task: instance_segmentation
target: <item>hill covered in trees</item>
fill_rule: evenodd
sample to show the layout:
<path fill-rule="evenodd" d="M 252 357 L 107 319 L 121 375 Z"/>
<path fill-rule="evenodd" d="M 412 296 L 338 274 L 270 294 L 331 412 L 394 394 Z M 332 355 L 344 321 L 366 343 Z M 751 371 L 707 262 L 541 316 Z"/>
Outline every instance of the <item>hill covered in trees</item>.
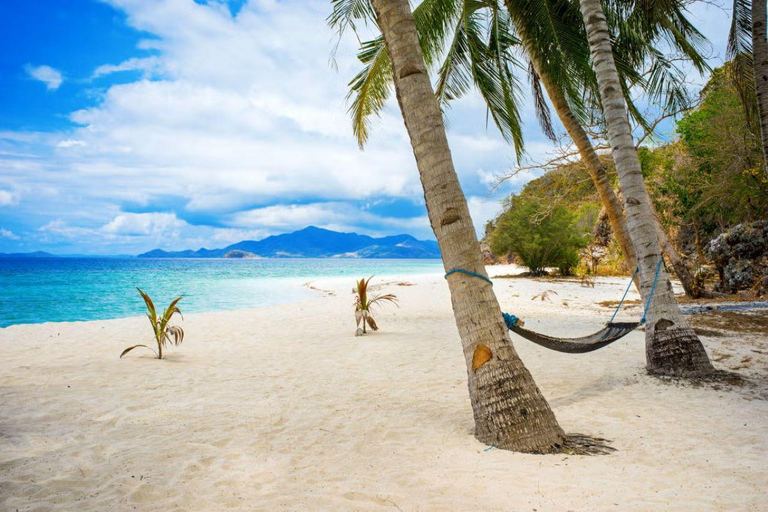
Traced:
<path fill-rule="evenodd" d="M 719 277 L 714 289 L 731 292 L 740 289 L 766 290 L 768 281 L 768 240 L 762 221 L 768 220 L 768 185 L 753 91 L 741 85 L 728 64 L 715 70 L 701 93 L 697 106 L 677 119 L 675 136 L 669 142 L 642 145 L 639 150 L 643 174 L 660 224 L 684 265 L 701 286 L 707 278 Z M 621 251 L 612 234 L 592 180 L 582 162 L 564 161 L 554 169 L 528 183 L 519 194 L 506 198 L 503 213 L 486 227 L 486 240 L 495 255 L 513 254 L 535 274 L 554 267 L 564 274 L 627 271 Z M 618 184 L 608 152 L 601 154 L 614 189 Z"/>

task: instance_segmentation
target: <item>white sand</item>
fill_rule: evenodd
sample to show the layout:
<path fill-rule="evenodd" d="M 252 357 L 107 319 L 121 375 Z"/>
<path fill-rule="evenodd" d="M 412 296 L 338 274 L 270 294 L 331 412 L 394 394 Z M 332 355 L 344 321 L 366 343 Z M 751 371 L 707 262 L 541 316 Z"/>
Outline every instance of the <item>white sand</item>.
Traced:
<path fill-rule="evenodd" d="M 146 318 L 18 326 L 0 329 L 0 510 L 439 510 L 443 511 L 768 510 L 768 403 L 765 398 L 766 338 L 761 335 L 703 338 L 710 354 L 728 354 L 718 366 L 726 369 L 752 358 L 740 372 L 758 382 L 757 387 L 720 390 L 661 382 L 644 374 L 643 332 L 636 332 L 609 348 L 582 356 L 553 353 L 516 337 L 515 345 L 566 430 L 610 438 L 617 451 L 609 456 L 536 456 L 489 450 L 474 439 L 464 364 L 445 283 L 440 275 L 386 280 L 401 299 L 401 308 L 385 308 L 378 317 L 382 331 L 356 339 L 349 282 L 318 280 L 312 285 L 337 292 L 300 304 L 246 311 L 188 315 L 183 325 L 188 335 L 181 349 L 171 349 L 167 361 L 157 361 L 138 351 L 119 361 L 122 348 L 149 339 Z M 593 290 L 571 283 L 500 278 L 495 288 L 504 308 L 526 318 L 528 327 L 556 334 L 581 334 L 599 328 L 611 312 L 593 303 L 618 299 L 627 280 L 603 278 Z M 558 291 L 551 302 L 530 299 L 548 288 Z M 395 286 L 394 281 L 409 281 L 417 286 Z"/>

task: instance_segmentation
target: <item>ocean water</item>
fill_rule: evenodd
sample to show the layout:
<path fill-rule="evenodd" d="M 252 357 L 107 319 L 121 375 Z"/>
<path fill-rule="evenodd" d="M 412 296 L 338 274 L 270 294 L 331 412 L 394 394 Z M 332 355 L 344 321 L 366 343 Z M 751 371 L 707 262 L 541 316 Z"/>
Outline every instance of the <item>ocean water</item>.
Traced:
<path fill-rule="evenodd" d="M 302 284 L 317 277 L 349 277 L 351 290 L 355 279 L 371 276 L 409 275 L 442 272 L 441 260 L 311 259 L 181 259 L 81 258 L 0 259 L 0 328 L 16 324 L 68 321 L 81 321 L 119 318 L 142 315 L 145 307 L 135 287 L 149 293 L 158 308 L 164 307 L 176 296 L 185 295 L 179 306 L 184 313 L 244 309 L 304 300 L 314 296 L 313 292 Z"/>

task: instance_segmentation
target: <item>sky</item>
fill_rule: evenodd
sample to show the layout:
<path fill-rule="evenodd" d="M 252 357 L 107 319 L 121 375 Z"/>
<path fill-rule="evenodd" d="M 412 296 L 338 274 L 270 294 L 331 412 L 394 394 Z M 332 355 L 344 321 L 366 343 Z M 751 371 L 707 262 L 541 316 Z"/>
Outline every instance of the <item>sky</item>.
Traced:
<path fill-rule="evenodd" d="M 237 241 L 293 231 L 310 225 L 377 236 L 408 233 L 422 239 L 434 239 L 428 222 L 414 157 L 394 98 L 373 125 L 371 138 L 363 152 L 357 147 L 347 112 L 347 84 L 359 69 L 356 39 L 350 34 L 340 40 L 324 21 L 332 8 L 329 0 L 5 0 L 0 3 L 0 252 L 48 251 L 58 254 L 135 254 L 156 248 L 171 250 L 223 247 Z M 491 192 L 496 176 L 511 172 L 517 164 L 513 151 L 489 124 L 481 98 L 473 94 L 454 103 L 447 112 L 448 135 L 456 167 L 478 231 L 500 211 L 500 201 L 538 174 L 522 173 Z M 711 65 L 722 63 L 730 15 L 728 9 L 701 2 L 691 6 L 691 19 L 711 41 Z M 530 100 L 523 114 L 527 151 L 524 163 L 542 161 L 554 149 L 537 125 Z"/>

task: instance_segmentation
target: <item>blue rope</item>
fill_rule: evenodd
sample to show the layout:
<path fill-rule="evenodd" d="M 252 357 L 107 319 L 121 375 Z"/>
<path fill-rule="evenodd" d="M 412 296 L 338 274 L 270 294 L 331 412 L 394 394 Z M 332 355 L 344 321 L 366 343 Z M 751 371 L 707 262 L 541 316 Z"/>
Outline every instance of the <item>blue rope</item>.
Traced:
<path fill-rule="evenodd" d="M 613 323 L 614 320 L 627 296 L 628 293 L 639 270 L 639 267 L 636 267 L 627 287 L 624 294 L 617 307 L 613 314 L 613 315 L 609 321 L 609 323 Z"/>
<path fill-rule="evenodd" d="M 514 315 L 507 313 L 503 313 L 503 318 L 507 328 L 511 330 L 512 326 L 517 326 L 519 319 L 519 318 Z"/>
<path fill-rule="evenodd" d="M 481 278 L 482 279 L 493 285 L 493 282 L 486 276 L 479 273 L 474 272 L 461 269 L 453 269 L 445 274 L 445 278 L 454 273 L 461 273 Z"/>
<path fill-rule="evenodd" d="M 643 315 L 640 322 L 645 324 L 646 320 L 646 314 L 651 302 L 657 283 L 659 275 L 663 262 L 663 258 L 660 257 L 659 263 L 658 263 L 654 279 L 650 293 L 643 312 Z"/>

